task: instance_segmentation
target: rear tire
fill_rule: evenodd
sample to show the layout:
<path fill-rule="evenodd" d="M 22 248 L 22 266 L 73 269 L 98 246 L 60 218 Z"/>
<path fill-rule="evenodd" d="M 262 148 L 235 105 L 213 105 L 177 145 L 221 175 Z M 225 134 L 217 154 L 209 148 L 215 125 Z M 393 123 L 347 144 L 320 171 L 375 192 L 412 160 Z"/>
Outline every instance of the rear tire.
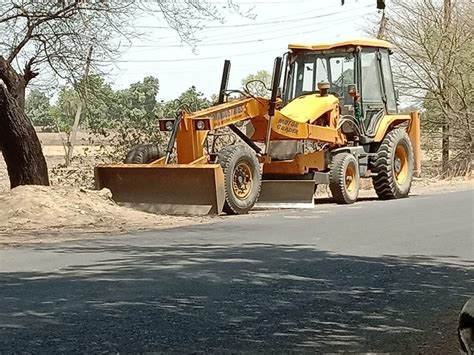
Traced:
<path fill-rule="evenodd" d="M 223 211 L 227 214 L 233 215 L 240 214 L 245 214 L 250 211 L 257 201 L 260 194 L 261 186 L 261 174 L 259 162 L 254 152 L 242 145 L 232 145 L 222 149 L 219 153 L 219 161 L 224 173 L 224 179 L 225 201 Z"/>
<path fill-rule="evenodd" d="M 360 186 L 360 180 L 358 163 L 356 158 L 352 154 L 345 152 L 334 155 L 332 160 L 329 177 L 330 182 L 329 185 L 334 201 L 339 204 L 352 204 L 357 200 Z"/>
<path fill-rule="evenodd" d="M 409 137 L 407 133 L 404 129 L 399 128 L 388 132 L 381 144 L 378 150 L 376 159 L 372 171 L 377 174 L 373 179 L 374 188 L 379 198 L 385 200 L 403 198 L 408 196 L 410 191 L 413 178 L 414 166 L 414 158 L 412 145 Z"/>
<path fill-rule="evenodd" d="M 163 156 L 157 146 L 149 144 L 141 144 L 132 148 L 128 153 L 125 159 L 124 158 L 124 163 L 129 164 L 145 164 L 150 163 L 162 157 Z"/>

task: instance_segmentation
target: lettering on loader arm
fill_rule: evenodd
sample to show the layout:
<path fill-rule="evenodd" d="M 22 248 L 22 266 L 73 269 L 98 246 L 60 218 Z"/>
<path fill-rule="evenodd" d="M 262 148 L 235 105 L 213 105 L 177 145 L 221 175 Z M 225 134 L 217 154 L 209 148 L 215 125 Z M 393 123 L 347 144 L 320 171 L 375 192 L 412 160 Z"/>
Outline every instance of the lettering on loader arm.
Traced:
<path fill-rule="evenodd" d="M 288 119 L 280 119 L 277 125 L 277 130 L 285 134 L 291 134 L 298 135 L 298 122 L 293 121 Z"/>
<path fill-rule="evenodd" d="M 237 116 L 241 115 L 244 111 L 244 106 L 242 105 L 223 111 L 214 113 L 209 116 L 214 120 L 216 124 L 223 125 L 240 117 Z"/>

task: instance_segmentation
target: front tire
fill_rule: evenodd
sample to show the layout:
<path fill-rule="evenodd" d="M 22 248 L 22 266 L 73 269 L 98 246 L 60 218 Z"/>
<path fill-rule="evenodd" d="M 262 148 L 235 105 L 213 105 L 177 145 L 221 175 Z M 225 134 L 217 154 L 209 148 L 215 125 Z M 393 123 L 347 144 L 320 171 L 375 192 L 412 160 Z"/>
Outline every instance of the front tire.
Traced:
<path fill-rule="evenodd" d="M 260 194 L 261 186 L 261 175 L 259 162 L 254 152 L 242 145 L 232 145 L 222 149 L 219 153 L 219 161 L 224 173 L 224 179 L 225 201 L 223 211 L 228 214 L 232 215 L 248 213 L 257 201 Z"/>
<path fill-rule="evenodd" d="M 411 188 L 414 170 L 414 157 L 412 145 L 409 137 L 406 131 L 402 128 L 398 128 L 387 133 L 378 150 L 376 160 L 372 170 L 376 175 L 373 179 L 374 188 L 379 198 L 385 200 L 403 198 L 408 196 Z"/>
<path fill-rule="evenodd" d="M 334 201 L 339 204 L 352 204 L 357 200 L 360 187 L 360 180 L 358 163 L 356 158 L 351 154 L 346 152 L 335 154 L 332 160 L 329 176 L 329 185 Z"/>

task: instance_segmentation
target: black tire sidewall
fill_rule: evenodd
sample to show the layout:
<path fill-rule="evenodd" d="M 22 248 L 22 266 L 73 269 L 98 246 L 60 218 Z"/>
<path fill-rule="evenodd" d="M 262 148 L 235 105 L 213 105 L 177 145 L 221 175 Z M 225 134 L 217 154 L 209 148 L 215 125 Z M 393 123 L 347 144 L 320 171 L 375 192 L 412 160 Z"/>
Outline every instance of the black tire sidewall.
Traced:
<path fill-rule="evenodd" d="M 360 188 L 360 180 L 359 169 L 358 164 L 356 159 L 352 154 L 348 153 L 348 157 L 344 158 L 344 163 L 345 171 L 347 171 L 347 168 L 351 165 L 353 165 L 353 167 L 355 174 L 354 178 L 355 180 L 355 186 L 352 192 L 348 191 L 344 185 L 344 190 L 348 200 L 352 203 L 356 201 L 358 197 Z"/>
<path fill-rule="evenodd" d="M 360 187 L 360 180 L 359 169 L 357 160 L 353 154 L 347 152 L 343 152 L 335 155 L 332 160 L 330 175 L 330 184 L 329 186 L 334 199 L 337 203 L 350 204 L 354 203 L 358 198 Z M 347 170 L 350 165 L 353 165 L 355 182 L 354 188 L 352 192 L 348 191 L 345 185 L 346 176 Z"/>
<path fill-rule="evenodd" d="M 230 214 L 242 214 L 247 213 L 256 203 L 260 194 L 261 182 L 261 174 L 259 162 L 254 153 L 244 146 L 238 145 L 225 147 L 219 154 L 220 158 L 220 162 L 223 169 L 224 175 L 225 202 L 224 211 Z M 250 193 L 245 199 L 241 199 L 236 196 L 232 188 L 233 177 L 236 167 L 242 162 L 246 162 L 250 167 L 252 174 L 252 187 Z"/>
<path fill-rule="evenodd" d="M 394 183 L 395 193 L 396 197 L 404 197 L 408 195 L 411 188 L 412 181 L 414 172 L 414 160 L 412 147 L 409 140 L 408 136 L 405 134 L 399 137 L 394 143 L 392 150 L 391 155 L 392 166 L 391 166 Z M 407 154 L 407 160 L 408 168 L 407 177 L 403 184 L 399 184 L 396 179 L 395 168 L 395 164 L 396 150 L 399 145 L 403 146 Z"/>

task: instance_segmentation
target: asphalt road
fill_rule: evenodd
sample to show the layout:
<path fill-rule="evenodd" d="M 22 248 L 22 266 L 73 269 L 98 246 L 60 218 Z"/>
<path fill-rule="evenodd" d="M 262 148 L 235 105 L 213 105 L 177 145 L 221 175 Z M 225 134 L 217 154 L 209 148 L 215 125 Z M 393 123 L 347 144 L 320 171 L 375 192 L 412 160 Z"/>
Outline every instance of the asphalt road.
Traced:
<path fill-rule="evenodd" d="M 457 315 L 468 296 L 473 294 L 473 212 L 474 194 L 473 190 L 418 196 L 396 201 L 363 201 L 351 206 L 338 206 L 324 201 L 313 210 L 260 211 L 244 217 L 229 217 L 212 224 L 94 240 L 0 250 L 0 353 L 12 351 L 43 353 L 80 351 L 85 353 L 162 351 L 185 352 L 336 352 L 374 352 L 457 353 L 455 333 Z"/>

